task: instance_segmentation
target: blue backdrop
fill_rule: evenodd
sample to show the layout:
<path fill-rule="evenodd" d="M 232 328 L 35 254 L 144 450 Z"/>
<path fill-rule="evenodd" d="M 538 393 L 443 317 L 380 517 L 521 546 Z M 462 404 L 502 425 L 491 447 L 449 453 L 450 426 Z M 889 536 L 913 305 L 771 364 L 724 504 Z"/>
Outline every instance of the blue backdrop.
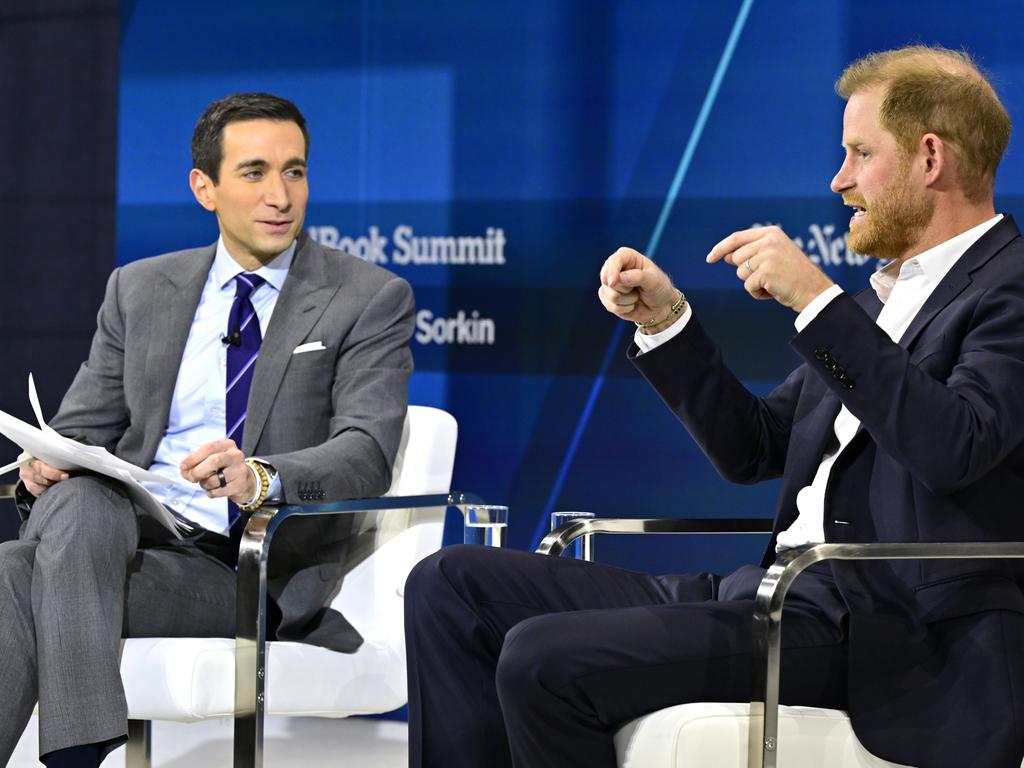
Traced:
<path fill-rule="evenodd" d="M 447 408 L 461 424 L 454 487 L 512 507 L 511 546 L 533 547 L 552 509 L 589 509 L 612 515 L 758 516 L 773 511 L 776 486 L 731 487 L 719 478 L 623 357 L 631 329 L 605 314 L 596 300 L 597 272 L 606 256 L 623 243 L 645 250 L 674 276 L 740 376 L 756 391 L 768 391 L 797 361 L 789 346 L 792 312 L 745 296 L 727 267 L 705 265 L 703 256 L 721 236 L 756 223 L 779 223 L 846 288 L 861 288 L 872 266 L 845 249 L 847 212 L 827 187 L 839 164 L 842 103 L 831 87 L 846 62 L 869 51 L 918 41 L 967 48 L 991 74 L 1013 116 L 1024 116 L 1024 51 L 1018 42 L 1024 11 L 1019 2 L 780 0 L 518 0 L 514 3 L 449 0 L 445 3 L 228 0 L 218 2 L 140 0 L 125 3 L 121 63 L 118 235 L 118 262 L 214 241 L 217 227 L 188 192 L 189 141 L 194 120 L 209 101 L 233 91 L 266 90 L 292 98 L 306 114 L 312 135 L 308 229 L 314 237 L 386 266 L 412 282 L 418 306 L 411 402 Z M 601 559 L 652 571 L 723 569 L 759 556 L 763 539 L 736 537 L 727 539 L 601 542 Z M 1024 173 L 1019 137 L 1012 142 L 997 183 L 998 207 L 1011 213 L 1020 207 Z"/>

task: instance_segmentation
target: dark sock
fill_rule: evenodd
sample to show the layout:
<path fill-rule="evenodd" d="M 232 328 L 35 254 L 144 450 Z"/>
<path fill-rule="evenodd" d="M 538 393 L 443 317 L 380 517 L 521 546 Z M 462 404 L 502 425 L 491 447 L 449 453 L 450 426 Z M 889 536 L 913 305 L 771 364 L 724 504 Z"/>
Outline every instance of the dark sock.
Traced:
<path fill-rule="evenodd" d="M 97 768 L 100 763 L 100 749 L 98 744 L 85 744 L 61 749 L 48 753 L 40 758 L 42 763 L 48 768 Z"/>

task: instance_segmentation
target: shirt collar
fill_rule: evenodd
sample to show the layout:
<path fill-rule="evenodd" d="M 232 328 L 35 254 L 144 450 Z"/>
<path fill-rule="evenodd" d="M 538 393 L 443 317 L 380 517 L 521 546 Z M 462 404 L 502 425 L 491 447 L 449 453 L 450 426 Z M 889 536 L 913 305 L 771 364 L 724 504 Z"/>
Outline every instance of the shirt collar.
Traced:
<path fill-rule="evenodd" d="M 255 270 L 254 274 L 258 275 L 280 292 L 285 281 L 297 247 L 297 241 L 293 241 L 291 245 L 267 264 Z M 228 252 L 221 236 L 218 239 L 212 272 L 215 283 L 221 289 L 228 287 L 236 275 L 244 271 Z"/>
<path fill-rule="evenodd" d="M 885 304 L 898 280 L 907 279 L 916 275 L 923 275 L 929 284 L 937 284 L 948 272 L 964 253 L 991 228 L 1003 218 L 1003 214 L 998 214 L 992 218 L 901 263 L 894 260 L 881 265 L 870 277 L 869 281 L 881 301 Z"/>

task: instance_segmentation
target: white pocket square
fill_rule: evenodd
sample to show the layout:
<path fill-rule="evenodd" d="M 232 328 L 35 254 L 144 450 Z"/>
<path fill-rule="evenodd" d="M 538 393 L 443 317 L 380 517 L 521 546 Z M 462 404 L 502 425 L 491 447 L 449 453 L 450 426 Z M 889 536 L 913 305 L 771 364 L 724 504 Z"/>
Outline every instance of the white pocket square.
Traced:
<path fill-rule="evenodd" d="M 294 355 L 308 352 L 325 350 L 326 348 L 322 341 L 315 341 L 301 344 L 294 349 L 292 354 Z"/>

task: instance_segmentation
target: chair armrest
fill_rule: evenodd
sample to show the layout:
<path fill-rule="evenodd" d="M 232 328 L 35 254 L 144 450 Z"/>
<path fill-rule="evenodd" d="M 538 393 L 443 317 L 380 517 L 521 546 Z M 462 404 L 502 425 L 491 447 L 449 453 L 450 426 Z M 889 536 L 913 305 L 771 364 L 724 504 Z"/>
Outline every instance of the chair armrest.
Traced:
<path fill-rule="evenodd" d="M 777 763 L 780 650 L 782 608 L 789 588 L 802 571 L 814 563 L 830 559 L 849 560 L 962 559 L 1024 559 L 1024 542 L 909 542 L 902 543 L 825 543 L 785 550 L 779 554 L 775 563 L 768 569 L 756 595 L 753 622 L 753 698 L 751 702 L 749 768 L 775 768 Z"/>
<path fill-rule="evenodd" d="M 573 542 L 583 536 L 601 533 L 624 534 L 677 534 L 681 533 L 700 534 L 733 534 L 772 533 L 772 518 L 722 518 L 702 519 L 668 518 L 625 519 L 611 518 L 580 518 L 563 524 L 544 537 L 535 551 L 540 554 L 558 556 Z"/>
<path fill-rule="evenodd" d="M 338 515 L 365 512 L 437 507 L 456 507 L 465 515 L 467 506 L 482 503 L 476 495 L 465 493 L 442 494 L 350 500 L 311 505 L 289 505 L 278 507 L 263 507 L 252 514 L 241 537 L 236 582 L 235 702 L 234 737 L 234 765 L 259 768 L 262 764 L 263 727 L 266 677 L 267 584 L 267 564 L 271 542 L 276 531 L 285 520 L 294 516 Z"/>

